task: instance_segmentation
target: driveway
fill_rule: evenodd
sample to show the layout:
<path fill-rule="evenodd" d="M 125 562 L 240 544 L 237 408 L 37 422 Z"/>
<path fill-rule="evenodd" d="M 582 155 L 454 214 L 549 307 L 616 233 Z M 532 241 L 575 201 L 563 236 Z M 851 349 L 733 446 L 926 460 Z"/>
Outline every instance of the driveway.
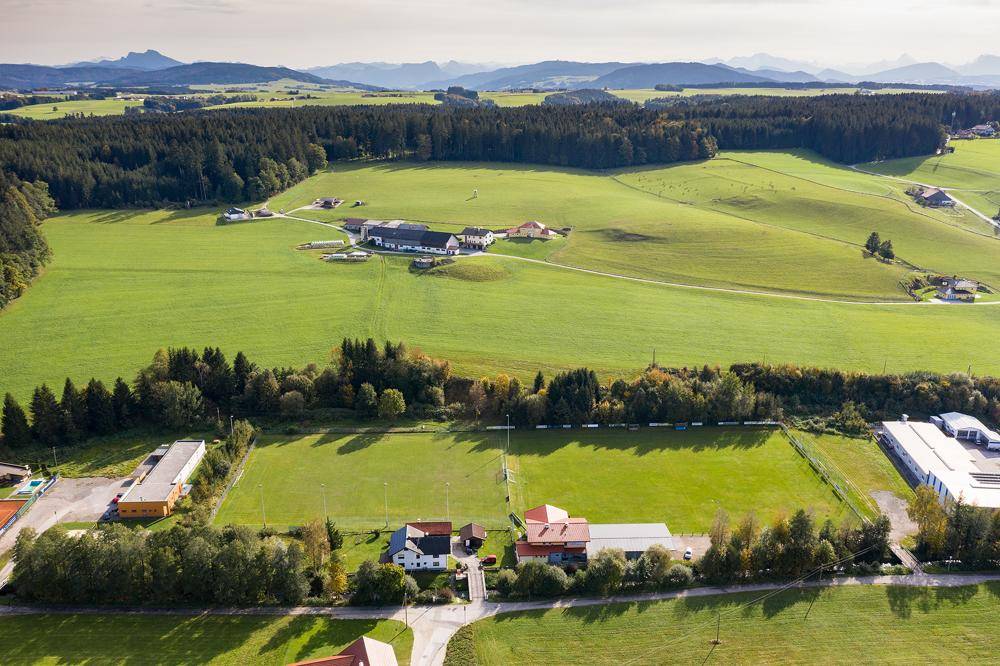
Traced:
<path fill-rule="evenodd" d="M 471 555 L 466 554 L 464 546 L 459 538 L 453 537 L 451 546 L 452 550 L 452 556 L 466 567 L 466 574 L 468 579 L 469 597 L 470 602 L 475 602 L 485 600 L 486 596 L 485 578 L 484 573 L 480 566 L 478 556 L 475 552 Z"/>

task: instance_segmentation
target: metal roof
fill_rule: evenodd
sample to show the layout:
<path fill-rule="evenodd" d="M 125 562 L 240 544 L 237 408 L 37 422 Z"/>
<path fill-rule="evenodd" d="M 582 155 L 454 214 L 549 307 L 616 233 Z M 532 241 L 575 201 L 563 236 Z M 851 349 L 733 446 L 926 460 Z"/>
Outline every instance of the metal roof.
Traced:
<path fill-rule="evenodd" d="M 617 548 L 629 553 L 643 552 L 653 545 L 661 545 L 670 550 L 674 550 L 674 545 L 670 531 L 664 523 L 640 523 L 636 524 L 590 524 L 590 541 L 587 545 L 588 558 L 593 557 L 601 550 L 607 548 Z"/>

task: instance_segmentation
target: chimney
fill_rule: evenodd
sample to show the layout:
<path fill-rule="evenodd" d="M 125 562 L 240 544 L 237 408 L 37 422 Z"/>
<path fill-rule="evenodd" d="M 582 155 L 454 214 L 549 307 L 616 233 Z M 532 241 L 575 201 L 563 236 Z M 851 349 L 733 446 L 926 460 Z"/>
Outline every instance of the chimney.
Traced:
<path fill-rule="evenodd" d="M 901 421 L 905 423 L 906 422 L 908 422 L 908 415 L 906 414 L 902 414 L 901 417 Z"/>

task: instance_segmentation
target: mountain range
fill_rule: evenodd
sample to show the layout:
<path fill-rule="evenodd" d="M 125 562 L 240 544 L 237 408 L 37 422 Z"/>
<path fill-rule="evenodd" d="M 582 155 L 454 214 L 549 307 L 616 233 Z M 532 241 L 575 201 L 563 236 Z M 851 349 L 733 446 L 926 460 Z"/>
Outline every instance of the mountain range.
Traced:
<path fill-rule="evenodd" d="M 847 64 L 834 67 L 762 53 L 725 60 L 714 58 L 698 62 L 631 63 L 627 62 L 586 62 L 555 60 L 512 66 L 499 66 L 494 63 L 433 62 L 396 63 L 378 62 L 349 62 L 304 70 L 222 62 L 198 62 L 186 64 L 153 50 L 131 53 L 116 59 L 102 59 L 53 67 L 28 64 L 0 64 L 0 89 L 27 89 L 94 84 L 135 87 L 161 85 L 179 85 L 260 83 L 281 79 L 370 90 L 385 89 L 436 90 L 458 85 L 472 90 L 619 88 L 652 88 L 659 84 L 677 85 L 819 83 L 857 84 L 861 82 L 950 85 L 1000 89 L 1000 56 L 983 55 L 968 63 L 950 66 L 936 62 L 918 62 L 910 55 L 870 64 Z"/>

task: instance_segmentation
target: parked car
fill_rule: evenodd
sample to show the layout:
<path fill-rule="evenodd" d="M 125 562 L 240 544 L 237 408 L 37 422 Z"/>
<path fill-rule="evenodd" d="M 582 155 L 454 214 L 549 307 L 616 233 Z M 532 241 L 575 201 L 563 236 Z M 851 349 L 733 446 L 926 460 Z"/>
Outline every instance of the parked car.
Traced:
<path fill-rule="evenodd" d="M 111 503 L 117 505 L 122 497 L 124 496 L 124 493 L 119 493 L 117 494 L 116 494 Z"/>
<path fill-rule="evenodd" d="M 497 561 L 497 555 L 491 554 L 484 557 L 480 560 L 482 566 L 491 566 L 496 565 Z"/>
<path fill-rule="evenodd" d="M 691 560 L 693 556 L 693 552 L 691 547 L 687 547 L 684 552 L 683 559 L 687 561 Z"/>

